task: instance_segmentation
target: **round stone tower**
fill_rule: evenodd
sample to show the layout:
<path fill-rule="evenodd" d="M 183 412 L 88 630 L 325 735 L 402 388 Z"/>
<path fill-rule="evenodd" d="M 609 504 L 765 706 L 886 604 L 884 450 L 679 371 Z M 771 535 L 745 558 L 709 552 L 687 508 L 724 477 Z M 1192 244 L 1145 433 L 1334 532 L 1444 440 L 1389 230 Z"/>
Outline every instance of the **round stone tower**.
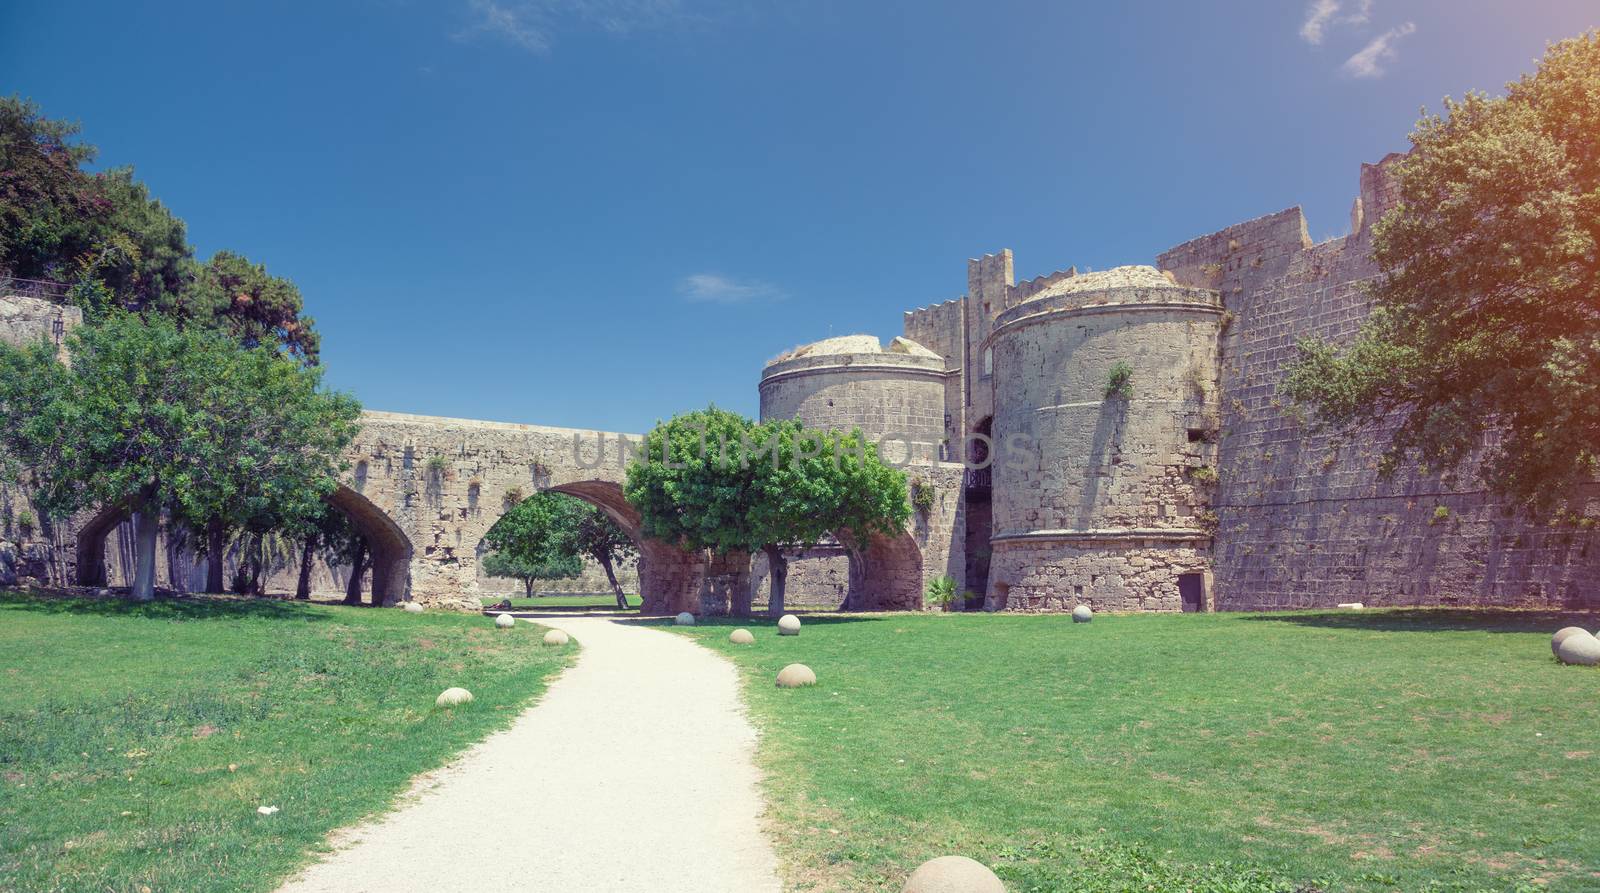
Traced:
<path fill-rule="evenodd" d="M 885 349 L 874 335 L 854 335 L 834 338 L 799 347 L 772 360 L 765 366 L 759 387 L 761 420 L 796 419 L 811 428 L 849 430 L 859 426 L 873 443 L 882 442 L 882 455 L 886 462 L 902 463 L 909 454 L 916 461 L 937 461 L 945 429 L 945 365 L 942 357 L 914 342 L 897 336 Z"/>
<path fill-rule="evenodd" d="M 992 558 L 987 596 L 991 607 L 1018 610 L 1069 610 L 1079 603 L 1106 610 L 1205 610 L 1209 607 L 1210 491 L 1215 479 L 1218 349 L 1222 309 L 1217 291 L 1179 286 L 1157 269 L 1139 266 L 1071 277 L 1051 285 L 998 314 L 986 346 L 993 350 L 994 437 Z"/>

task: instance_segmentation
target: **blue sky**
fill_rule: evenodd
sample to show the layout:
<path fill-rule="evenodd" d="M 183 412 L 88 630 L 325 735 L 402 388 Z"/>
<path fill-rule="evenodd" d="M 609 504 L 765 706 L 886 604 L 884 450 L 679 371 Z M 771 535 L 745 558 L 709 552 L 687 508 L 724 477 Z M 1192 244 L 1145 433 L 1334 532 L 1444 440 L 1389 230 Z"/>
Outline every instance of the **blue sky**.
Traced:
<path fill-rule="evenodd" d="M 1300 203 L 1318 240 L 1344 233 L 1361 163 L 1401 149 L 1419 108 L 1472 88 L 1494 90 L 1531 67 L 1546 43 L 1600 25 L 1594 0 L 1238 0 L 1106 3 L 790 2 L 751 6 L 716 0 L 473 0 L 154 4 L 10 1 L 0 8 L 0 90 L 34 97 L 50 116 L 78 119 L 106 165 L 130 164 L 187 223 L 199 251 L 239 250 L 298 283 L 322 332 L 329 380 L 375 409 L 635 431 L 663 416 L 712 402 L 754 414 L 760 365 L 793 344 L 851 332 L 897 335 L 903 310 L 960 295 L 968 257 L 1010 246 L 1020 275 L 1148 262 L 1163 248 L 1239 221 Z"/>

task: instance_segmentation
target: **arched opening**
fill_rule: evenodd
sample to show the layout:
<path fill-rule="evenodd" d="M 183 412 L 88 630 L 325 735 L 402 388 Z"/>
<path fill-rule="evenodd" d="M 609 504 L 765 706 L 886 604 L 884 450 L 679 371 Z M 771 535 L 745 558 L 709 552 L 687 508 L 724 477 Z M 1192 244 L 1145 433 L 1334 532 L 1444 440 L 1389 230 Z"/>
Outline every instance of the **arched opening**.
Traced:
<path fill-rule="evenodd" d="M 916 610 L 923 606 L 924 579 L 922 553 L 914 538 L 906 531 L 893 536 L 875 534 L 868 539 L 864 549 L 848 548 L 850 568 L 850 590 L 844 605 L 845 610 L 866 611 Z M 849 537 L 841 537 L 848 544 Z"/>
<path fill-rule="evenodd" d="M 706 556 L 642 535 L 639 515 L 626 500 L 620 483 L 600 480 L 569 481 L 541 489 L 572 496 L 598 508 L 630 539 L 639 555 L 633 569 L 637 579 L 636 587 L 623 586 L 626 592 L 639 595 L 639 610 L 643 614 L 666 614 L 684 611 L 701 612 L 700 593 L 706 574 Z M 481 537 L 475 552 L 481 556 L 484 550 Z"/>
<path fill-rule="evenodd" d="M 74 550 L 76 583 L 81 586 L 102 587 L 109 585 L 112 578 L 106 561 L 106 543 L 110 534 L 131 517 L 124 505 L 114 504 L 102 508 L 79 527 Z"/>
<path fill-rule="evenodd" d="M 392 605 L 408 599 L 410 591 L 410 570 L 413 548 L 409 538 L 389 516 L 364 496 L 347 486 L 340 485 L 325 501 L 348 518 L 365 544 L 365 549 L 370 558 L 370 581 L 371 603 L 375 605 Z"/>
<path fill-rule="evenodd" d="M 921 608 L 925 583 L 921 549 L 908 531 L 892 536 L 874 535 L 859 549 L 849 535 L 842 532 L 806 549 L 785 549 L 788 567 L 785 591 L 785 609 L 864 611 L 913 610 Z M 770 596 L 770 577 L 765 556 L 759 552 L 753 556 L 751 574 L 757 611 L 764 610 Z"/>
<path fill-rule="evenodd" d="M 409 591 L 409 565 L 413 550 L 408 539 L 391 518 L 362 495 L 342 485 L 326 499 L 329 505 L 347 517 L 364 542 L 363 579 L 369 578 L 373 604 L 392 604 L 405 600 Z M 83 586 L 127 585 L 132 576 L 130 515 L 122 505 L 111 505 L 101 509 L 79 525 L 74 548 L 76 583 Z M 158 575 L 172 591 L 196 591 L 204 589 L 204 560 L 200 555 L 203 538 L 186 534 L 166 524 L 157 556 L 165 555 L 168 567 L 163 575 L 158 563 Z M 270 569 L 267 592 L 292 594 L 300 560 L 296 559 Z M 115 560 L 108 560 L 108 543 L 114 534 L 120 538 Z M 238 561 L 230 548 L 229 561 Z"/>
<path fill-rule="evenodd" d="M 620 486 L 591 481 L 542 489 L 540 494 L 556 497 L 565 503 L 596 509 L 616 527 L 605 540 L 616 545 L 622 541 L 613 537 L 619 532 L 628 545 L 598 553 L 583 553 L 569 570 L 555 570 L 551 576 L 521 575 L 527 568 L 512 560 L 496 567 L 496 547 L 491 546 L 509 515 L 524 502 L 520 490 L 508 493 L 501 505 L 502 512 L 484 532 L 475 547 L 476 586 L 483 604 L 490 609 L 627 610 L 639 602 L 638 565 L 640 537 L 636 518 L 627 513 Z M 469 505 L 474 503 L 474 491 L 468 488 Z"/>

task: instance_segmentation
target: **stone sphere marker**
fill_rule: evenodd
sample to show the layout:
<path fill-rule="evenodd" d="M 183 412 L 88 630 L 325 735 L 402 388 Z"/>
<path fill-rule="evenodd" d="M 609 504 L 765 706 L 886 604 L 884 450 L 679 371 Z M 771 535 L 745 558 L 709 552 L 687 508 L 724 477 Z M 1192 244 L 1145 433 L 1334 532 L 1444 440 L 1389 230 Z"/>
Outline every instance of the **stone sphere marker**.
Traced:
<path fill-rule="evenodd" d="M 1073 609 L 1072 614 L 1073 621 L 1076 623 L 1086 623 L 1092 621 L 1094 616 L 1092 611 L 1087 605 L 1079 605 Z M 950 857 L 954 859 L 959 857 Z"/>
<path fill-rule="evenodd" d="M 472 702 L 474 697 L 468 690 L 458 687 L 451 687 L 442 692 L 436 700 L 436 707 L 451 707 Z"/>
<path fill-rule="evenodd" d="M 786 614 L 781 617 L 778 622 L 778 630 L 780 635 L 789 636 L 799 635 L 801 627 L 800 619 L 792 614 Z"/>
<path fill-rule="evenodd" d="M 503 629 L 512 628 L 515 624 L 515 618 L 511 615 L 507 613 L 499 613 L 495 619 L 495 627 Z"/>
<path fill-rule="evenodd" d="M 902 893 L 1006 893 L 1003 884 L 991 870 L 979 862 L 963 856 L 944 856 L 925 862 L 914 871 L 902 888 Z"/>
<path fill-rule="evenodd" d="M 423 613 L 425 609 L 419 603 L 413 602 L 407 602 L 404 606 L 404 610 L 409 613 Z"/>
<path fill-rule="evenodd" d="M 689 612 L 682 612 L 677 615 L 674 621 L 676 625 L 683 626 L 693 626 L 696 622 L 694 615 Z"/>
<path fill-rule="evenodd" d="M 1568 626 L 1559 630 L 1552 636 L 1551 643 L 1551 647 L 1552 653 L 1559 657 L 1559 649 L 1562 642 L 1567 638 L 1573 635 L 1580 634 L 1586 634 L 1588 630 L 1575 626 Z"/>
<path fill-rule="evenodd" d="M 1600 665 L 1600 639 L 1586 632 L 1570 634 L 1560 644 L 1557 650 L 1557 656 L 1561 663 L 1586 666 Z"/>
<path fill-rule="evenodd" d="M 776 685 L 783 688 L 794 688 L 815 685 L 817 681 L 815 673 L 807 666 L 803 664 L 795 663 L 786 666 L 777 674 Z"/>
<path fill-rule="evenodd" d="M 746 629 L 740 628 L 732 631 L 729 636 L 729 641 L 733 644 L 746 645 L 754 643 L 754 636 Z"/>
<path fill-rule="evenodd" d="M 551 646 L 563 646 L 569 643 L 570 639 L 569 635 L 564 631 L 555 629 L 551 629 L 543 636 L 543 644 Z"/>

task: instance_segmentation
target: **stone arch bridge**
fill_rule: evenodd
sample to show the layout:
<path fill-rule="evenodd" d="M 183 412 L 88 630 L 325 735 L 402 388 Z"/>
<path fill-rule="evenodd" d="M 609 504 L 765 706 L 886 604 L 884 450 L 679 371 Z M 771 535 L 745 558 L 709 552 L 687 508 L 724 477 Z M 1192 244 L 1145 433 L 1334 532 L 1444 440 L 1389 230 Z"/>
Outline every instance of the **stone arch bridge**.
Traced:
<path fill-rule="evenodd" d="M 547 490 L 573 495 L 601 508 L 632 538 L 640 553 L 639 576 L 644 613 L 721 613 L 751 585 L 749 557 L 689 551 L 643 535 L 638 515 L 622 496 L 625 468 L 641 437 L 608 432 L 368 411 L 347 455 L 349 466 L 329 501 L 348 516 L 367 539 L 372 555 L 372 592 L 384 605 L 413 600 L 429 607 L 479 611 L 478 566 L 479 543 L 519 496 Z M 877 609 L 919 607 L 925 580 L 961 567 L 964 557 L 953 533 L 958 528 L 960 465 L 921 467 L 910 474 L 937 486 L 940 497 L 931 511 L 919 512 L 910 529 L 899 536 L 876 540 L 868 550 L 861 605 Z M 106 537 L 126 515 L 110 508 L 79 525 L 75 558 L 79 582 L 93 586 L 103 566 Z"/>

